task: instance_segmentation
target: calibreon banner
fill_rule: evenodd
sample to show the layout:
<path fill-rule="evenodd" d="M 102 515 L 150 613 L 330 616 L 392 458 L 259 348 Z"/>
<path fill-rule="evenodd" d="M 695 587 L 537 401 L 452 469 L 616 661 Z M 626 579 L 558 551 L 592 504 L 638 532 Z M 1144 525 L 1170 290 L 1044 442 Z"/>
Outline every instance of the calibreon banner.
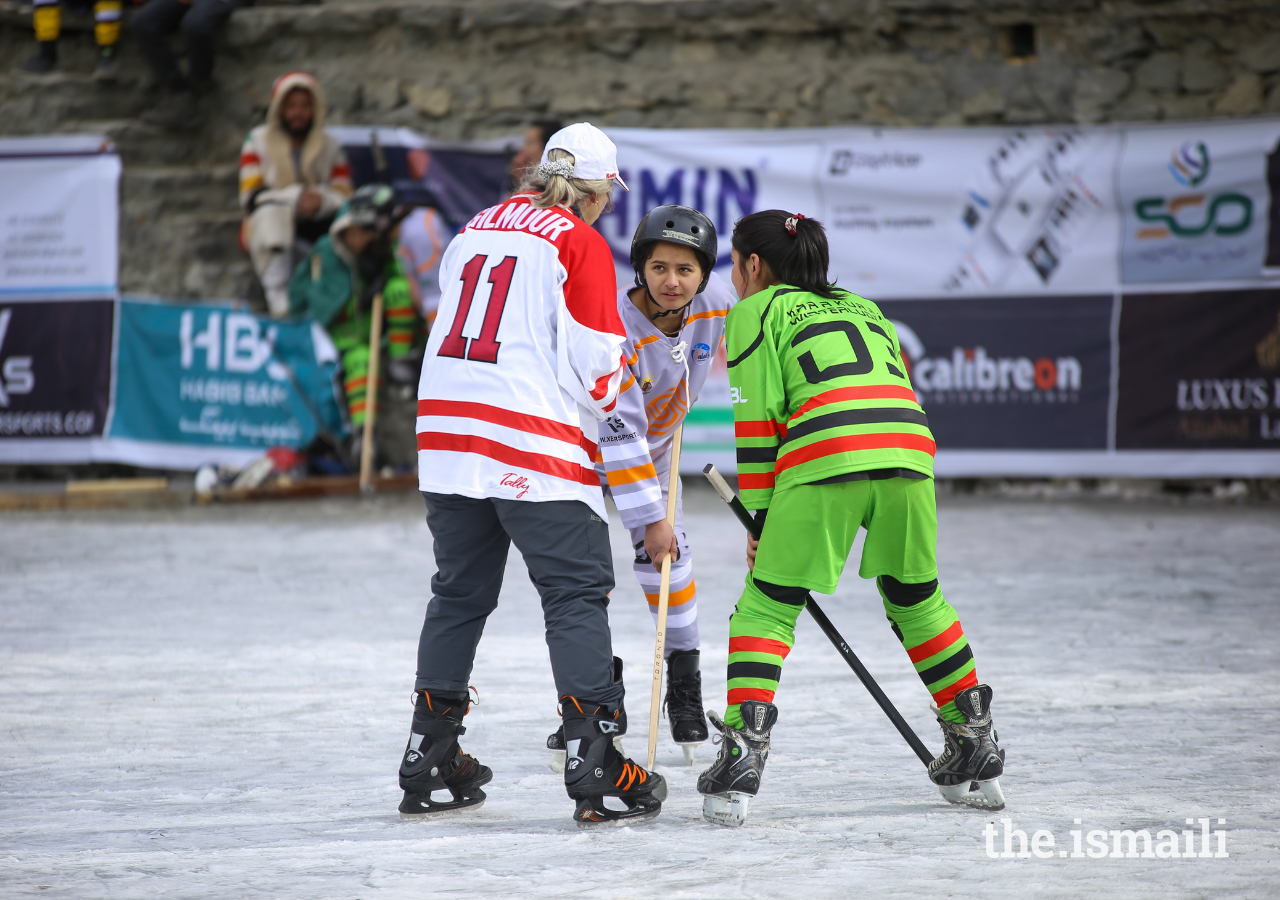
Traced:
<path fill-rule="evenodd" d="M 962 302 L 945 300 L 883 301 L 881 311 L 894 322 L 916 395 L 927 412 L 930 427 L 939 446 L 956 449 L 1046 450 L 1051 449 L 1106 450 L 1111 373 L 1110 344 L 1111 296 L 1089 297 L 985 298 Z"/>

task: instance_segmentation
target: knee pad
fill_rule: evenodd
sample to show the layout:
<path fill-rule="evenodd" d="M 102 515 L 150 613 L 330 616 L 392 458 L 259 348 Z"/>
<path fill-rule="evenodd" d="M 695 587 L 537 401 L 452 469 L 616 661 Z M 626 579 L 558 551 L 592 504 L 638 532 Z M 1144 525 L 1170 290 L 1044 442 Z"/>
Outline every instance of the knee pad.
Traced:
<path fill-rule="evenodd" d="M 808 600 L 808 592 L 807 588 L 783 586 L 764 581 L 753 577 L 752 582 L 759 591 L 774 601 L 793 606 L 804 606 Z"/>
<path fill-rule="evenodd" d="M 877 578 L 878 585 L 885 598 L 894 605 L 900 607 L 907 607 L 915 605 L 929 599 L 938 590 L 938 582 L 936 578 L 928 582 L 920 583 L 904 583 L 890 576 L 882 575 Z"/>

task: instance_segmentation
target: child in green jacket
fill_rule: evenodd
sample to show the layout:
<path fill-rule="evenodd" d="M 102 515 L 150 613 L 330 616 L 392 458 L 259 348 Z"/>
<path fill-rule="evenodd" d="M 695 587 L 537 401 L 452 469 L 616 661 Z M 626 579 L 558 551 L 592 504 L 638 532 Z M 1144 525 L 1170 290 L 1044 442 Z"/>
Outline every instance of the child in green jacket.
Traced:
<path fill-rule="evenodd" d="M 358 431 L 365 422 L 368 390 L 369 348 L 373 298 L 379 291 L 383 294 L 386 341 L 391 360 L 403 358 L 412 350 L 418 320 L 409 287 L 393 249 L 394 230 L 405 213 L 396 206 L 393 188 L 376 184 L 360 188 L 340 210 L 329 232 L 316 243 L 311 253 L 296 267 L 289 286 L 290 313 L 308 315 L 327 330 L 341 355 L 345 390 L 352 428 Z"/>

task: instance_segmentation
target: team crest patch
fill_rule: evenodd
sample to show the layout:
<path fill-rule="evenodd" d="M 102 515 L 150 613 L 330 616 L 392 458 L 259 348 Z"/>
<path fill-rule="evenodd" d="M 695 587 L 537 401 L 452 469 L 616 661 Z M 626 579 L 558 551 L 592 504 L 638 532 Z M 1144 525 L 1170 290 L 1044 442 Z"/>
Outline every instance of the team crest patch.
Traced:
<path fill-rule="evenodd" d="M 695 343 L 692 349 L 692 357 L 695 364 L 704 365 L 708 363 L 712 355 L 711 347 L 705 343 Z"/>

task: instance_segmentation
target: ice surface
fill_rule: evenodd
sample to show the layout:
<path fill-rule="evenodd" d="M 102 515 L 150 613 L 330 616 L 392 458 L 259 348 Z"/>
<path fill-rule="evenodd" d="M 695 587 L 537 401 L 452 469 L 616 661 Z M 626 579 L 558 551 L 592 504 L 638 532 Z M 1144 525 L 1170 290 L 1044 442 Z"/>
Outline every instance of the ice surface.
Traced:
<path fill-rule="evenodd" d="M 781 712 L 763 788 L 740 831 L 703 824 L 694 781 L 713 751 L 705 744 L 693 769 L 664 732 L 658 761 L 673 790 L 660 818 L 648 826 L 580 833 L 543 743 L 558 721 L 536 597 L 514 552 L 501 605 L 481 643 L 473 680 L 482 695 L 463 744 L 496 771 L 480 811 L 431 822 L 401 822 L 395 769 L 407 735 L 417 636 L 433 567 L 419 497 L 156 511 L 0 515 L 0 896 L 217 898 L 710 897 L 1109 897 L 1274 897 L 1280 895 L 1277 678 L 1280 674 L 1280 516 L 1274 508 L 1181 508 L 1153 505 L 1008 503 L 944 498 L 940 513 L 942 582 L 971 636 L 981 677 L 995 688 L 994 717 L 1008 756 L 1004 813 L 949 807 L 927 781 L 922 767 L 806 615 L 777 697 Z M 1070 829 L 1177 829 L 1202 816 L 1228 832 L 1228 859 L 988 859 L 982 829 L 1006 816 L 1029 834 L 1043 828 L 1070 850 Z M 728 618 L 743 576 L 740 528 L 709 491 L 689 488 L 686 517 L 697 563 L 707 705 L 722 709 Z M 923 690 L 887 625 L 873 586 L 851 572 L 824 608 L 930 747 L 942 745 Z M 627 660 L 633 754 L 643 754 L 653 625 L 631 576 L 626 533 L 615 523 L 614 650 Z"/>

